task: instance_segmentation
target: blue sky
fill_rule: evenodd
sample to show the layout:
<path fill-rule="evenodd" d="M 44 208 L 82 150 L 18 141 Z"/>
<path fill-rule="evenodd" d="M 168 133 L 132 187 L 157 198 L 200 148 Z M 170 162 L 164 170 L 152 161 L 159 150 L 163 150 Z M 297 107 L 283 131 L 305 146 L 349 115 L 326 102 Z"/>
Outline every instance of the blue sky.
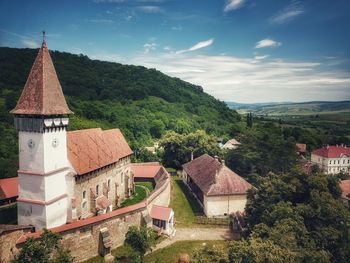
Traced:
<path fill-rule="evenodd" d="M 350 0 L 198 0 L 114 0 L 38 1 L 0 0 L 0 46 L 19 47 L 39 47 L 41 40 L 41 30 L 46 29 L 49 49 L 87 55 L 91 58 L 156 68 L 169 75 L 179 77 L 189 82 L 203 86 L 205 91 L 222 100 L 244 102 L 299 101 L 322 100 L 350 100 Z"/>

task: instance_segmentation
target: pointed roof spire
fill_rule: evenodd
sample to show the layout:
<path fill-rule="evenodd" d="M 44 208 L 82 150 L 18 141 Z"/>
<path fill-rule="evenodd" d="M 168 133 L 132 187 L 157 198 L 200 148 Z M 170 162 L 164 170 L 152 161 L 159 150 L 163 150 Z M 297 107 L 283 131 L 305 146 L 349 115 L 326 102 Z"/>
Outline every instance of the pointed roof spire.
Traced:
<path fill-rule="evenodd" d="M 61 115 L 72 114 L 67 104 L 59 81 L 47 46 L 46 47 L 45 31 L 43 31 L 43 42 L 35 61 L 33 65 L 24 88 L 15 108 L 10 112 L 14 114 L 39 115 Z"/>

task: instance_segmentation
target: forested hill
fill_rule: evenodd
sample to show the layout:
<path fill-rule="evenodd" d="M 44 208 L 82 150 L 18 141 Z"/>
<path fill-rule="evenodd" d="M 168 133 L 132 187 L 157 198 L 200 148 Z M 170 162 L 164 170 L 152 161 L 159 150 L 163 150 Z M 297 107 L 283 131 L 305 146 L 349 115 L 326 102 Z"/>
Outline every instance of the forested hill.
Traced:
<path fill-rule="evenodd" d="M 94 127 L 110 128 L 119 127 L 123 132 L 134 149 L 150 143 L 154 139 L 159 138 L 168 130 L 174 130 L 180 133 L 190 132 L 199 129 L 205 129 L 208 133 L 223 136 L 228 134 L 231 125 L 236 122 L 239 116 L 234 110 L 230 110 L 226 104 L 203 92 L 202 88 L 179 79 L 170 77 L 154 69 L 148 69 L 144 67 L 92 60 L 85 56 L 53 51 L 51 55 L 60 81 L 70 107 L 75 114 L 71 119 L 69 129 L 78 129 Z M 1 121 L 0 134 L 0 178 L 6 176 L 14 176 L 17 168 L 17 135 L 13 127 L 13 117 L 7 112 L 14 107 L 23 88 L 31 67 L 38 52 L 38 49 L 19 49 L 2 47 L 0 51 L 0 117 Z"/>

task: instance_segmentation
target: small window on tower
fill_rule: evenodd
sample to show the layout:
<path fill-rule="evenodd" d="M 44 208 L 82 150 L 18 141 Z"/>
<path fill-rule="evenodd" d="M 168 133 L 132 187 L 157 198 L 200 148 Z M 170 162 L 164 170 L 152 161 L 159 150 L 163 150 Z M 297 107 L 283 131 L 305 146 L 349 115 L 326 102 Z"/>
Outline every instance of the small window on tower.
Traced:
<path fill-rule="evenodd" d="M 97 185 L 96 188 L 96 194 L 98 197 L 99 193 L 99 185 Z"/>
<path fill-rule="evenodd" d="M 86 199 L 86 191 L 83 191 L 83 199 Z"/>
<path fill-rule="evenodd" d="M 111 185 L 111 180 L 109 178 L 107 183 L 108 187 L 109 189 Z"/>

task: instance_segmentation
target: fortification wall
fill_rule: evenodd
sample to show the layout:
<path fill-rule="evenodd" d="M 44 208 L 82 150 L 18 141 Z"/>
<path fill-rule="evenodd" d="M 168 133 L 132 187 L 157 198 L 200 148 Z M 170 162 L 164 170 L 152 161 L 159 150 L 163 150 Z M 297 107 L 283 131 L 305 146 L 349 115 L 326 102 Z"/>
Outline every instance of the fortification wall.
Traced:
<path fill-rule="evenodd" d="M 162 177 L 157 183 L 155 190 L 146 200 L 131 206 L 115 210 L 105 214 L 81 220 L 55 228 L 49 230 L 62 234 L 62 245 L 70 250 L 72 255 L 75 259 L 75 262 L 81 262 L 98 255 L 100 247 L 100 229 L 107 228 L 110 234 L 112 243 L 112 249 L 113 249 L 123 244 L 127 232 L 130 226 L 139 226 L 150 223 L 149 212 L 153 204 L 168 206 L 170 202 L 170 177 L 164 168 L 164 173 Z M 36 238 L 40 236 L 40 232 L 24 234 L 22 230 L 18 230 L 0 236 L 0 262 L 8 263 L 18 251 L 27 238 L 32 237 Z"/>

